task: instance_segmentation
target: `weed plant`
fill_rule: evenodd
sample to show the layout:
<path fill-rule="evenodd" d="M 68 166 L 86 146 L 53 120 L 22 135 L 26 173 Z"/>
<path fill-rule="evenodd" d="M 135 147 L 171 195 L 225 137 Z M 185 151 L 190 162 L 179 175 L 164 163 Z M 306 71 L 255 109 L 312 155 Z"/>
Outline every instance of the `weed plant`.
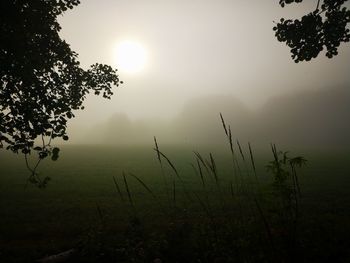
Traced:
<path fill-rule="evenodd" d="M 288 152 L 278 151 L 275 145 L 271 145 L 273 160 L 265 167 L 274 180 L 268 191 L 263 191 L 261 184 L 251 143 L 247 144 L 246 150 L 238 140 L 233 140 L 231 129 L 220 113 L 221 121 L 228 144 L 228 149 L 231 156 L 232 170 L 231 178 L 221 176 L 213 153 L 203 154 L 197 151 L 193 152 L 194 161 L 190 164 L 198 181 L 199 188 L 191 189 L 174 163 L 161 149 L 155 136 L 154 140 L 156 157 L 158 161 L 163 184 L 163 194 L 155 192 L 152 187 L 135 174 L 123 172 L 122 177 L 114 176 L 113 181 L 121 202 L 128 210 L 128 218 L 124 229 L 120 232 L 111 235 L 106 219 L 98 207 L 100 222 L 81 244 L 81 257 L 88 262 L 111 262 L 114 258 L 121 262 L 295 262 L 303 262 L 298 233 L 298 225 L 301 215 L 299 210 L 301 193 L 297 172 L 307 161 L 303 156 L 291 157 Z M 160 212 L 152 220 L 151 225 L 140 212 L 133 196 L 133 189 L 129 186 L 130 179 L 139 184 L 158 206 Z M 161 194 L 167 198 L 160 198 Z"/>

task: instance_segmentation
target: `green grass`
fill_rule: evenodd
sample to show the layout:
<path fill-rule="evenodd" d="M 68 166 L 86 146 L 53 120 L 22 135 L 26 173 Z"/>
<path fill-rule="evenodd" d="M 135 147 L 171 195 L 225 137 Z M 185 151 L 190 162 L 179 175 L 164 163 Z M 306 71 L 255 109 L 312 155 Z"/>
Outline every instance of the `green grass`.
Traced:
<path fill-rule="evenodd" d="M 197 198 L 208 205 L 208 195 L 211 212 L 215 218 L 219 234 L 223 232 L 225 228 L 237 225 L 238 210 L 237 203 L 231 199 L 230 182 L 234 180 L 232 176 L 232 162 L 229 149 L 200 149 L 201 154 L 208 159 L 211 151 L 217 167 L 218 186 L 215 178 L 205 174 L 206 187 L 204 191 L 199 175 L 195 174 L 191 164 L 196 165 L 196 160 L 192 150 L 185 147 L 160 146 L 161 150 L 172 161 L 183 181 L 176 180 L 177 210 L 173 210 L 172 203 L 166 190 L 156 153 L 151 145 L 147 147 L 62 146 L 60 159 L 56 162 L 45 160 L 38 169 L 41 176 L 50 176 L 52 180 L 46 189 L 39 189 L 32 185 L 25 186 L 29 173 L 26 169 L 23 156 L 12 154 L 4 151 L 0 151 L 0 258 L 10 262 L 30 261 L 46 255 L 60 252 L 86 242 L 86 237 L 91 231 L 95 233 L 101 224 L 105 224 L 103 232 L 106 239 L 118 236 L 125 237 L 124 230 L 130 227 L 130 218 L 137 216 L 149 233 L 158 233 L 156 229 L 164 229 L 165 234 L 172 231 L 171 224 L 175 223 L 176 229 L 192 225 L 198 225 L 209 218 Z M 318 238 L 319 249 L 328 249 L 329 253 L 321 252 L 330 256 L 335 250 L 326 244 L 336 245 L 341 242 L 339 253 L 343 253 L 343 248 L 349 241 L 346 237 L 350 232 L 350 186 L 349 167 L 350 155 L 346 153 L 330 153 L 310 152 L 303 155 L 310 161 L 299 175 L 302 190 L 301 207 L 306 229 L 305 236 L 310 235 L 309 239 L 304 238 L 303 245 L 312 247 L 310 239 Z M 270 153 L 255 153 L 257 171 L 264 193 L 268 193 L 273 177 L 266 173 L 265 164 L 274 157 Z M 172 179 L 175 175 L 170 166 L 163 160 L 164 174 L 170 191 Z M 130 206 L 123 178 L 124 170 L 134 207 Z M 125 199 L 122 201 L 113 180 L 114 175 Z M 246 221 L 243 231 L 255 231 L 254 226 Z M 136 179 L 127 174 L 133 173 L 150 189 L 148 190 Z M 187 199 L 186 191 L 190 193 L 192 200 Z M 343 260 L 347 255 L 338 255 Z M 264 233 L 264 227 L 260 226 L 260 231 Z M 334 238 L 327 243 L 326 238 Z M 156 199 L 150 194 L 149 190 L 155 195 Z M 250 202 L 244 204 L 254 207 Z M 312 237 L 317 233 L 321 237 Z M 259 213 L 252 214 L 259 218 Z M 244 217 L 250 220 L 250 216 Z"/>

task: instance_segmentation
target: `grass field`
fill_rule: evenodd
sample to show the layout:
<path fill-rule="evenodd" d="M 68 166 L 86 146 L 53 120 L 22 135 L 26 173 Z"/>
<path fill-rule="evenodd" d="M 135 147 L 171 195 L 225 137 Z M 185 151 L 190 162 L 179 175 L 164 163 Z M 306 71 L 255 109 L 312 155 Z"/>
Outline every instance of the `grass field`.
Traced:
<path fill-rule="evenodd" d="M 277 227 L 279 213 L 273 210 L 275 198 L 271 193 L 272 175 L 266 172 L 266 165 L 274 156 L 267 151 L 255 154 L 257 173 L 260 183 L 258 192 L 256 185 L 248 183 L 253 172 L 249 162 L 240 164 L 246 187 L 258 200 L 261 212 L 247 194 L 232 194 L 230 182 L 234 182 L 232 163 L 229 152 L 225 149 L 200 149 L 206 159 L 212 151 L 220 184 L 208 173 L 205 177 L 205 189 L 198 173 L 194 172 L 192 164 L 196 167 L 196 158 L 191 148 L 166 146 L 160 148 L 173 163 L 180 176 L 180 181 L 167 162 L 163 159 L 163 174 L 158 162 L 156 153 L 151 145 L 147 147 L 62 146 L 60 159 L 56 162 L 45 160 L 38 169 L 41 176 L 50 176 L 52 180 L 44 190 L 27 183 L 28 171 L 25 166 L 23 156 L 0 151 L 0 262 L 28 262 L 73 248 L 82 248 L 78 258 L 85 258 L 84 262 L 92 261 L 109 262 L 111 257 L 119 257 L 119 262 L 151 262 L 155 259 L 160 259 L 164 262 L 193 262 L 198 258 L 203 262 L 302 262 L 348 262 L 350 258 L 347 249 L 350 244 L 350 175 L 349 170 L 350 154 L 346 152 L 307 152 L 303 154 L 308 160 L 308 165 L 298 172 L 302 192 L 299 201 L 300 217 L 298 225 L 298 249 L 287 249 L 278 243 L 286 236 L 282 232 L 287 230 Z M 176 205 L 173 199 L 173 177 L 176 185 Z M 123 200 L 117 190 L 113 176 L 121 190 Z M 129 174 L 135 174 L 149 189 Z M 271 231 L 275 242 L 271 241 L 266 232 Z M 287 253 L 296 253 L 295 259 Z M 123 177 L 123 171 L 126 175 L 127 186 Z M 268 229 L 264 224 L 264 219 L 269 225 Z"/>

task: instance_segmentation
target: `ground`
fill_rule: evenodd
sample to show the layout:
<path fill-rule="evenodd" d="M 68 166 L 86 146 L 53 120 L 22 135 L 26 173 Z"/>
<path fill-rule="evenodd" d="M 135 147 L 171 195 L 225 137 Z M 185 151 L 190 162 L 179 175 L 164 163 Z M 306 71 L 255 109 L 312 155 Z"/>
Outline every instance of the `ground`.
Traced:
<path fill-rule="evenodd" d="M 289 229 L 278 225 L 278 211 L 273 211 L 275 199 L 271 193 L 272 175 L 267 174 L 265 166 L 273 157 L 267 152 L 257 152 L 255 157 L 262 196 L 256 196 L 261 207 L 262 215 L 251 197 L 244 196 L 237 198 L 230 193 L 230 182 L 234 180 L 232 176 L 232 165 L 229 152 L 224 149 L 214 148 L 200 149 L 204 156 L 212 152 L 216 162 L 220 184 L 216 185 L 214 178 L 207 176 L 204 190 L 199 175 L 194 172 L 191 163 L 196 164 L 193 152 L 185 147 L 164 146 L 162 150 L 175 166 L 181 178 L 176 178 L 176 204 L 174 204 L 171 185 L 176 174 L 163 159 L 163 175 L 152 145 L 140 147 L 68 146 L 61 146 L 61 158 L 56 162 L 47 160 L 38 168 L 41 176 L 50 176 L 51 180 L 45 190 L 26 183 L 28 174 L 23 156 L 0 151 L 0 262 L 28 262 L 73 248 L 79 249 L 79 259 L 86 257 L 92 261 L 109 262 L 111 257 L 119 257 L 120 262 L 151 262 L 157 258 L 165 262 L 193 262 L 200 258 L 202 262 L 213 260 L 220 262 L 230 262 L 236 259 L 249 262 L 267 262 L 271 259 L 290 257 L 289 253 L 296 253 L 299 262 L 321 261 L 346 262 L 350 257 L 346 249 L 350 243 L 350 180 L 348 166 L 350 155 L 344 151 L 323 152 L 319 151 L 304 151 L 304 156 L 309 160 L 308 165 L 298 173 L 302 190 L 300 201 L 300 217 L 298 227 L 297 245 L 279 245 L 290 237 Z M 263 217 L 268 221 L 273 238 L 270 246 Z M 123 171 L 126 175 L 130 198 L 127 192 L 123 178 Z M 129 173 L 136 175 L 150 189 L 147 189 Z M 122 192 L 122 200 L 114 182 L 113 175 Z M 267 251 L 274 249 L 285 252 L 274 255 Z M 232 246 L 242 251 L 232 253 Z M 249 174 L 243 176 L 252 176 L 252 169 L 248 168 Z"/>

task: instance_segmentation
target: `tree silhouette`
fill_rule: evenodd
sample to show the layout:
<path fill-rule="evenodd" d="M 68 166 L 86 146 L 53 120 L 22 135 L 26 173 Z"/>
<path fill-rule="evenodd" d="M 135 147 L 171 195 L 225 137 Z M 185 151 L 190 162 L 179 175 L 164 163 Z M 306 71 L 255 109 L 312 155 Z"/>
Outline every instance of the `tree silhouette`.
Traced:
<path fill-rule="evenodd" d="M 87 70 L 82 69 L 75 53 L 65 41 L 60 38 L 59 33 L 61 29 L 57 17 L 80 3 L 80 0 L 59 0 L 55 1 L 39 0 L 8 0 L 0 2 L 0 9 L 2 13 L 0 17 L 0 117 L 0 147 L 4 147 L 17 153 L 20 151 L 25 154 L 29 154 L 33 150 L 38 152 L 41 160 L 50 154 L 53 160 L 57 159 L 59 150 L 50 146 L 51 139 L 58 137 L 68 140 L 67 130 L 67 120 L 74 117 L 73 110 L 84 109 L 83 103 L 87 95 L 92 92 L 97 95 L 101 94 L 105 98 L 110 99 L 112 93 L 112 86 L 117 86 L 121 83 L 115 70 L 111 66 L 100 64 L 94 64 Z M 42 145 L 35 147 L 34 142 L 37 137 L 42 137 Z"/>
<path fill-rule="evenodd" d="M 298 19 L 293 20 L 281 18 L 279 23 L 272 27 L 279 42 L 285 42 L 287 46 L 291 49 L 292 59 L 297 63 L 300 61 L 309 61 L 313 58 L 316 58 L 323 49 L 326 49 L 326 55 L 329 59 L 338 54 L 338 48 L 342 42 L 349 42 L 350 38 L 350 30 L 347 28 L 350 21 L 350 12 L 345 6 L 346 0 L 315 0 L 315 10 L 303 16 L 300 20 Z M 280 0 L 279 3 L 283 8 L 287 4 L 296 3 L 300 3 L 304 0 Z"/>

